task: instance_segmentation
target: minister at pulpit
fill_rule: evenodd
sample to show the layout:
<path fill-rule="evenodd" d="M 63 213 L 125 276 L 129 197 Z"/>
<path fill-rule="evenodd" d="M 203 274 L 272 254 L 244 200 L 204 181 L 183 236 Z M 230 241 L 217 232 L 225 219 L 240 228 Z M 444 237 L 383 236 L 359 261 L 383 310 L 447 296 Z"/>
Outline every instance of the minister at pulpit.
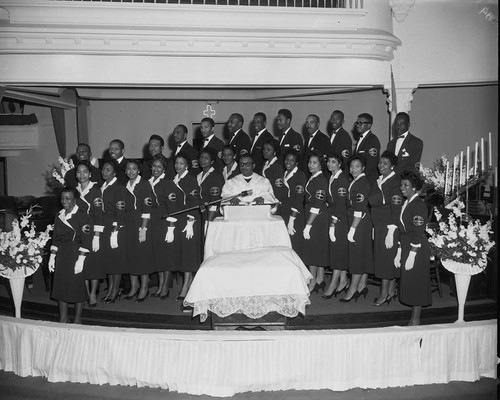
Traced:
<path fill-rule="evenodd" d="M 234 197 L 230 202 L 231 205 L 237 205 L 244 203 L 248 204 L 253 202 L 259 205 L 266 203 L 276 203 L 278 202 L 273 193 L 273 190 L 271 184 L 268 179 L 254 173 L 255 163 L 251 155 L 245 155 L 240 158 L 239 162 L 240 174 L 228 180 L 222 189 L 222 197 L 225 198 L 235 196 L 243 192 L 251 190 L 252 195 Z"/>

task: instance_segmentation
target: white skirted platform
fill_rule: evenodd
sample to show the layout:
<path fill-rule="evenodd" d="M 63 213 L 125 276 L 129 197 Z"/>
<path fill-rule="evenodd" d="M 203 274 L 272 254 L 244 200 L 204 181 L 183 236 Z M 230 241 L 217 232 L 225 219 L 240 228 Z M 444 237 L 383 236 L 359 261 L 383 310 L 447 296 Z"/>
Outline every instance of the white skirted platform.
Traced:
<path fill-rule="evenodd" d="M 264 332 L 166 331 L 82 326 L 18 319 L 0 316 L 0 369 L 13 372 L 21 376 L 42 376 L 53 382 L 67 381 L 85 383 L 157 387 L 190 394 L 220 396 L 230 396 L 240 392 L 254 391 L 326 389 L 341 391 L 353 388 L 379 388 L 460 381 L 475 381 L 483 377 L 496 378 L 497 352 L 497 320 L 413 327 L 394 327 L 370 329 Z"/>

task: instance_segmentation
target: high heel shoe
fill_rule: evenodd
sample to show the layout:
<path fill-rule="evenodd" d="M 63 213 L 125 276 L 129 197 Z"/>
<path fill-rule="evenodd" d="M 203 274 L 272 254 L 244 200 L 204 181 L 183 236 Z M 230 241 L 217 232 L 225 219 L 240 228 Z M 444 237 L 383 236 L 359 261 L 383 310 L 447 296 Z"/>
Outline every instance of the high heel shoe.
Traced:
<path fill-rule="evenodd" d="M 149 292 L 147 292 L 145 296 L 141 298 L 137 296 L 136 300 L 134 301 L 137 303 L 141 303 L 145 301 L 149 295 Z"/>
<path fill-rule="evenodd" d="M 176 298 L 176 301 L 183 301 L 185 298 L 185 296 L 181 296 L 179 294 Z"/>
<path fill-rule="evenodd" d="M 345 303 L 347 303 L 353 300 L 354 300 L 356 304 L 358 299 L 361 295 L 361 293 L 357 291 L 348 299 L 342 298 L 338 301 Z"/>
<path fill-rule="evenodd" d="M 326 286 L 326 282 L 324 281 L 320 282 L 322 283 L 317 284 L 318 286 L 318 291 L 320 288 L 323 293 L 324 293 Z"/>
<path fill-rule="evenodd" d="M 160 300 L 164 300 L 168 298 L 169 296 L 169 291 L 167 291 L 167 293 L 163 295 L 159 295 L 158 297 Z"/>
<path fill-rule="evenodd" d="M 365 300 L 368 293 L 368 291 L 369 291 L 367 287 L 365 287 L 360 291 L 359 292 L 358 290 L 359 296 L 363 296 L 363 297 Z"/>
<path fill-rule="evenodd" d="M 134 294 L 130 295 L 128 295 L 124 296 L 124 300 L 131 300 L 135 298 L 136 297 L 138 297 L 138 292 L 137 290 Z"/>
<path fill-rule="evenodd" d="M 121 299 L 121 294 L 119 291 L 114 297 L 110 298 L 111 297 L 106 297 L 104 301 L 102 301 L 106 304 L 116 303 L 115 302 L 116 300 L 120 301 Z"/>
<path fill-rule="evenodd" d="M 97 301 L 93 303 L 90 303 L 90 301 L 88 301 L 88 307 L 91 308 L 95 308 L 97 305 Z"/>
<path fill-rule="evenodd" d="M 380 306 L 384 304 L 385 302 L 388 306 L 392 299 L 392 297 L 388 295 L 381 301 L 377 301 L 379 300 L 377 298 L 374 303 L 371 305 L 376 306 Z"/>
<path fill-rule="evenodd" d="M 335 290 L 329 295 L 327 295 L 323 293 L 320 297 L 320 299 L 325 300 L 331 299 L 332 297 L 336 296 L 336 290 Z"/>
<path fill-rule="evenodd" d="M 343 291 L 347 292 L 349 286 L 347 283 L 343 288 L 339 290 L 337 288 L 334 292 L 335 297 L 339 294 L 343 292 Z"/>

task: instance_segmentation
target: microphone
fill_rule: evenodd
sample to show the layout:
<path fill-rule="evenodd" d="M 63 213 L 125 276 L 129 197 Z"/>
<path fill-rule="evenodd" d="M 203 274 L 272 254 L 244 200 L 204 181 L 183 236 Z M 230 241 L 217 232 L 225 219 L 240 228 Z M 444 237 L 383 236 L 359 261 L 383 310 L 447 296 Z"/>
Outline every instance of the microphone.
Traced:
<path fill-rule="evenodd" d="M 242 197 L 246 196 L 249 196 L 253 194 L 253 192 L 250 188 L 249 190 L 242 191 L 242 192 L 238 195 Z"/>

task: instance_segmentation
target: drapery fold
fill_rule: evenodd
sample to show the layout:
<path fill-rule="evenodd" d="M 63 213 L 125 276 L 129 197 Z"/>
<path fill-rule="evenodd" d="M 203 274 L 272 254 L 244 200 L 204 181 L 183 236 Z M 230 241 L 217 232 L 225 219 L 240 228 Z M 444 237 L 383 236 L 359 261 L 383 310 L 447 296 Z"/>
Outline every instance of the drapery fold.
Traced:
<path fill-rule="evenodd" d="M 496 378 L 497 352 L 497 320 L 412 327 L 395 327 L 368 329 L 305 331 L 243 332 L 150 330 L 71 325 L 11 318 L 0 316 L 0 369 L 13 372 L 21 376 L 42 376 L 53 382 L 67 381 L 85 383 L 157 387 L 196 395 L 229 396 L 245 391 L 330 389 L 338 391 L 354 388 L 380 388 L 421 384 L 444 383 L 454 380 L 474 381 L 482 377 Z"/>

